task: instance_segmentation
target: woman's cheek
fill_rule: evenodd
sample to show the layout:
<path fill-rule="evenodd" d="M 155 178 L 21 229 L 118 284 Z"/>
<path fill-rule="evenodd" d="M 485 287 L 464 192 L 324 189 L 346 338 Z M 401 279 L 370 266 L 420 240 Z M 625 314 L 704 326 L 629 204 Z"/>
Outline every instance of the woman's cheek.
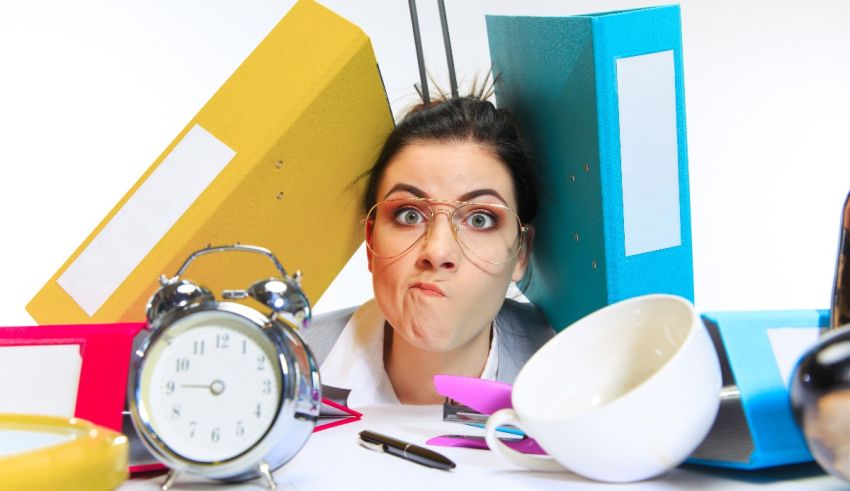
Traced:
<path fill-rule="evenodd" d="M 397 315 L 403 301 L 403 292 L 400 291 L 400 283 L 393 273 L 392 268 L 387 267 L 381 260 L 374 263 L 373 272 L 373 291 L 377 302 L 382 311 L 390 321 Z"/>

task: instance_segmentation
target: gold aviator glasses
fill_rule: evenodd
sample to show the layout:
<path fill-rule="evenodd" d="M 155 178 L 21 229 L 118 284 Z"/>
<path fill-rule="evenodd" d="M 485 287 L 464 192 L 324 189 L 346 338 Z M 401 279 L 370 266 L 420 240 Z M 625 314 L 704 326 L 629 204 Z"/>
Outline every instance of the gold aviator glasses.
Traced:
<path fill-rule="evenodd" d="M 372 253 L 383 258 L 394 258 L 405 253 L 421 240 L 428 237 L 437 214 L 444 214 L 448 219 L 454 238 L 461 248 L 479 260 L 496 265 L 508 262 L 515 258 L 520 251 L 527 228 L 523 226 L 516 212 L 504 205 L 425 198 L 401 198 L 381 201 L 373 206 L 361 221 L 367 229 L 372 228 L 371 240 L 367 240 L 367 246 Z"/>

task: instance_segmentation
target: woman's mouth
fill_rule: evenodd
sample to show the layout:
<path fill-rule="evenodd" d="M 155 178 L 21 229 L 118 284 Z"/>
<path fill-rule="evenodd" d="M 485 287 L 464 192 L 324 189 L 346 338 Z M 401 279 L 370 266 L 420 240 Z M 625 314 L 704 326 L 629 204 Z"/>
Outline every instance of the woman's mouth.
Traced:
<path fill-rule="evenodd" d="M 430 283 L 418 282 L 411 285 L 411 289 L 417 290 L 424 294 L 442 297 L 446 296 L 444 293 L 436 284 Z"/>

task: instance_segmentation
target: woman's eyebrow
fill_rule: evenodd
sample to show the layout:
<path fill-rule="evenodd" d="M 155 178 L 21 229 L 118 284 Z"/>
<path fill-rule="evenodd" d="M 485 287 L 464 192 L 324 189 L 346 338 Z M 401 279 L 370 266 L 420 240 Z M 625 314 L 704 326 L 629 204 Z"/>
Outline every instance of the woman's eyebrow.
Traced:
<path fill-rule="evenodd" d="M 488 188 L 481 189 L 475 190 L 465 193 L 459 197 L 459 201 L 470 201 L 476 198 L 483 196 L 492 196 L 501 201 L 506 206 L 508 206 L 507 202 L 496 190 Z"/>
<path fill-rule="evenodd" d="M 465 193 L 456 199 L 459 201 L 469 201 L 482 196 L 491 196 L 497 199 L 507 206 L 508 206 L 507 201 L 496 190 L 489 188 L 482 188 Z M 405 191 L 419 198 L 426 198 L 430 196 L 419 188 L 410 184 L 402 183 L 397 183 L 385 194 L 383 199 L 398 191 Z"/>
<path fill-rule="evenodd" d="M 417 197 L 422 198 L 428 197 L 426 193 L 422 190 L 415 186 L 409 184 L 401 183 L 397 183 L 385 194 L 383 199 L 385 199 L 392 194 L 397 191 L 405 191 Z"/>

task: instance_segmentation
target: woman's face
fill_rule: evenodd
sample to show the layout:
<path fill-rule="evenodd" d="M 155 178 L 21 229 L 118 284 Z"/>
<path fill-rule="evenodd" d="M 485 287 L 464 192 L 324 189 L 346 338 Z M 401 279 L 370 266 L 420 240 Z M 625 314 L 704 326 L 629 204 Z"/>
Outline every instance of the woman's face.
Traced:
<path fill-rule="evenodd" d="M 435 213 L 430 233 L 402 255 L 392 258 L 383 258 L 367 252 L 376 301 L 395 332 L 412 345 L 427 351 L 447 352 L 462 347 L 488 330 L 502 304 L 510 281 L 518 281 L 525 271 L 527 247 L 523 247 L 517 257 L 503 264 L 490 264 L 464 252 L 453 236 L 448 219 L 453 207 L 450 203 L 430 203 L 435 212 L 443 210 L 447 213 Z M 435 143 L 429 142 L 407 146 L 389 162 L 378 188 L 377 200 L 418 197 L 505 205 L 516 211 L 517 204 L 512 180 L 506 167 L 490 150 L 476 143 L 468 142 Z M 374 240 L 374 234 L 367 230 L 367 240 Z"/>

